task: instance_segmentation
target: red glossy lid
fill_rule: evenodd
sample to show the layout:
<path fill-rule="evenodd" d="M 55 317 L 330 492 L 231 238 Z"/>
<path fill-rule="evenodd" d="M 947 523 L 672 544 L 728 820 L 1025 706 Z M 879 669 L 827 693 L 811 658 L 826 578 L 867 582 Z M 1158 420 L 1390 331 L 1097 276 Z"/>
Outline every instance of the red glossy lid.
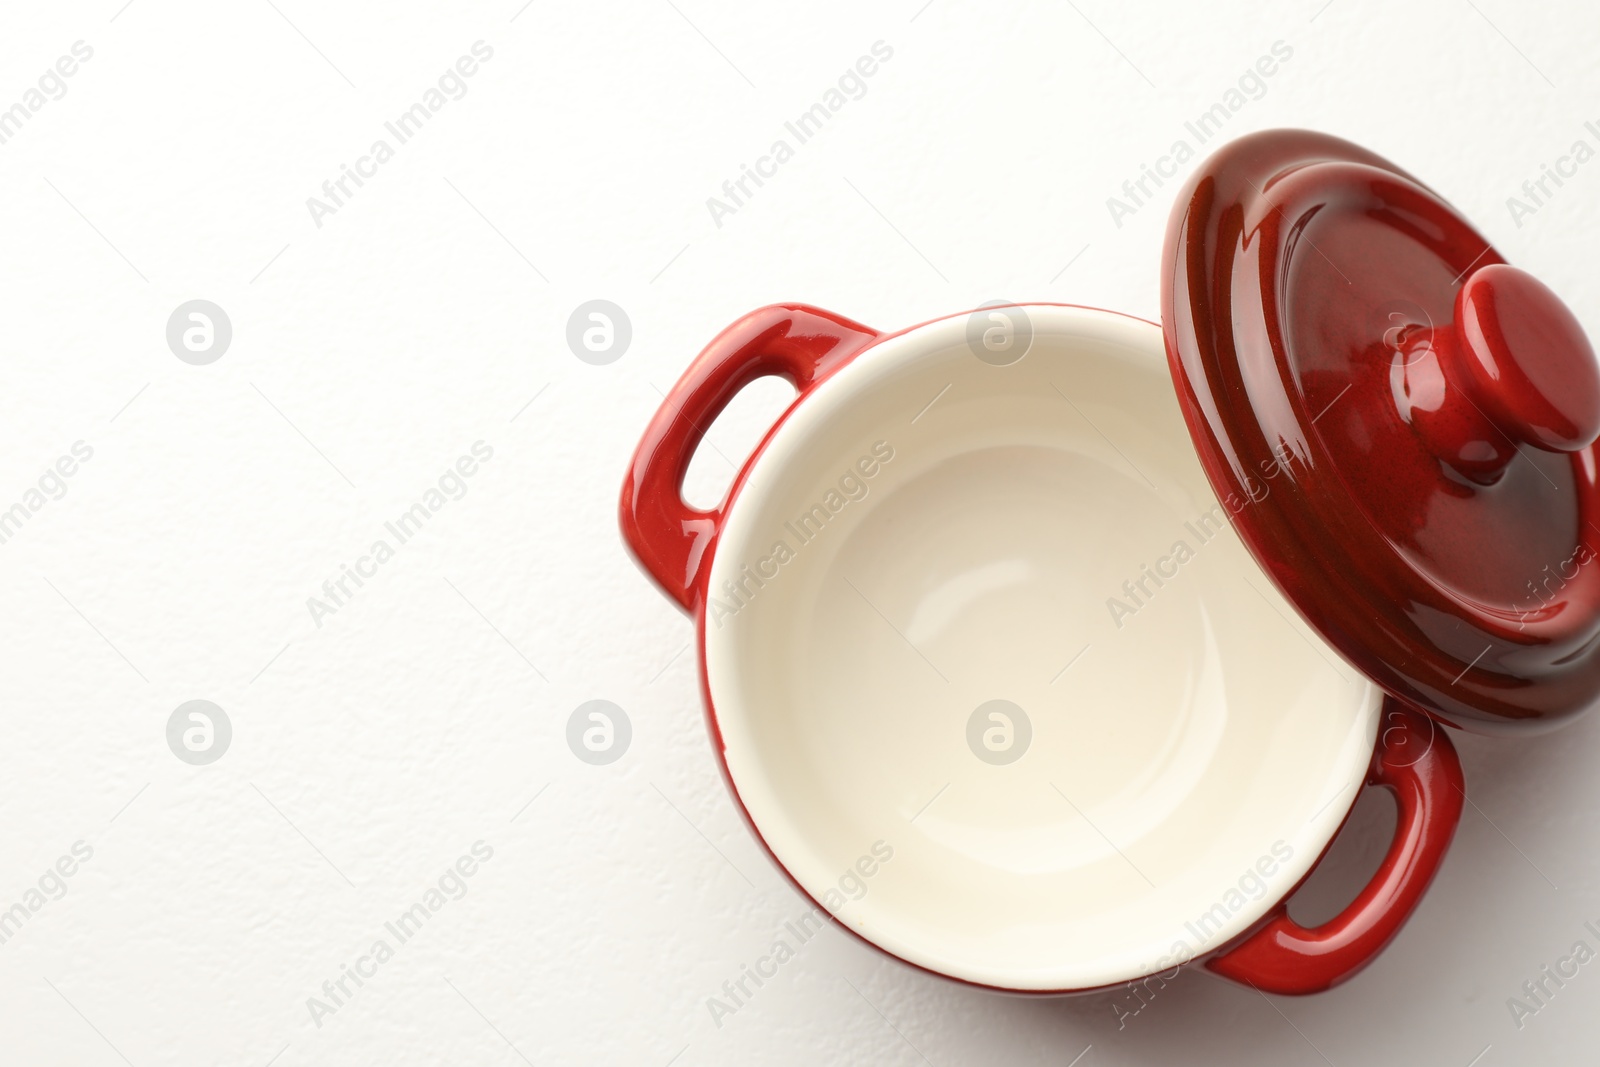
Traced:
<path fill-rule="evenodd" d="M 1384 689 L 1446 722 L 1479 729 L 1547 726 L 1588 709 L 1600 699 L 1600 449 L 1600 367 L 1575 317 L 1547 287 L 1503 259 L 1446 201 L 1389 162 L 1348 142 L 1313 132 L 1279 130 L 1237 139 L 1203 163 L 1174 206 L 1164 253 L 1162 316 L 1170 364 L 1184 415 L 1212 485 L 1259 564 L 1323 638 Z"/>

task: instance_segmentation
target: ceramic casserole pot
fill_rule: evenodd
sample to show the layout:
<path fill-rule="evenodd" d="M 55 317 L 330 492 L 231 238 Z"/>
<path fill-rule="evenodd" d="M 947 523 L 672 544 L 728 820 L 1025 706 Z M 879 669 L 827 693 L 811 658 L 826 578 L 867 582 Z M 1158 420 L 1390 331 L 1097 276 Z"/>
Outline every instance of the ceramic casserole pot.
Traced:
<path fill-rule="evenodd" d="M 769 306 L 730 326 L 690 365 L 645 433 L 623 486 L 625 541 L 659 586 L 697 621 L 707 720 L 732 793 L 759 839 L 792 882 L 857 936 L 912 965 L 971 984 L 1026 993 L 1085 992 L 1163 973 L 1191 961 L 1267 992 L 1314 993 L 1355 974 L 1393 938 L 1442 862 L 1463 804 L 1460 767 L 1441 723 L 1499 729 L 1551 725 L 1595 703 L 1600 601 L 1591 571 L 1600 377 L 1578 324 L 1547 288 L 1507 265 L 1435 195 L 1371 153 L 1321 134 L 1277 130 L 1233 143 L 1197 171 L 1175 206 L 1163 270 L 1163 326 L 1098 309 L 1049 304 L 989 306 L 886 335 L 810 306 Z M 1288 917 L 1286 901 L 1328 848 L 1365 784 L 1392 790 L 1399 809 L 1395 838 L 1372 882 L 1331 922 L 1306 930 Z M 743 385 L 768 374 L 787 378 L 799 393 L 712 511 L 682 501 L 682 476 L 706 428 Z"/>

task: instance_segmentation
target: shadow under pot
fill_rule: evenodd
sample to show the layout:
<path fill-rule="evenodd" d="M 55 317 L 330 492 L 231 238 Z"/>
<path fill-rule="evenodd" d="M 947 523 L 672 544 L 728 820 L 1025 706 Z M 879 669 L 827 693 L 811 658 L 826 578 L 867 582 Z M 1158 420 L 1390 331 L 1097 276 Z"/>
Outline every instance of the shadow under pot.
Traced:
<path fill-rule="evenodd" d="M 1282 131 L 1235 142 L 1203 167 L 1174 211 L 1165 287 L 1167 328 L 1109 311 L 1048 304 L 985 307 L 888 335 L 801 304 L 763 308 L 725 330 L 684 373 L 645 434 L 623 488 L 622 531 L 646 571 L 698 624 L 706 714 L 727 781 L 749 824 L 786 876 L 843 927 L 885 952 L 933 973 L 996 990 L 1059 994 L 1116 986 L 1193 962 L 1269 993 L 1315 993 L 1355 974 L 1393 939 L 1442 862 L 1464 802 L 1460 766 L 1441 722 L 1478 726 L 1559 722 L 1594 701 L 1594 687 L 1538 674 L 1577 622 L 1521 619 L 1496 589 L 1459 589 L 1416 495 L 1526 497 L 1526 478 L 1555 476 L 1570 498 L 1588 499 L 1580 476 L 1594 436 L 1537 404 L 1561 361 L 1527 356 L 1528 306 L 1548 292 L 1491 275 L 1467 310 L 1477 324 L 1457 329 L 1444 297 L 1401 284 L 1392 303 L 1432 322 L 1351 311 L 1343 363 L 1324 350 L 1337 309 L 1301 268 L 1305 235 L 1260 201 L 1230 211 L 1222 188 L 1237 177 L 1377 158 L 1322 135 Z M 1400 812 L 1393 842 L 1372 881 L 1340 915 L 1311 930 L 1292 921 L 1285 902 L 1330 846 L 1364 785 L 1392 790 Z M 711 511 L 681 500 L 682 477 L 704 430 L 743 386 L 767 374 L 787 378 L 800 393 Z M 1405 391 L 1431 358 L 1460 379 L 1472 344 L 1505 369 L 1516 348 L 1527 395 L 1488 409 L 1523 421 L 1542 458 L 1525 457 L 1520 441 L 1492 457 L 1469 446 L 1482 427 L 1446 425 L 1459 384 Z M 1227 286 L 1230 301 L 1294 302 L 1259 333 L 1214 329 L 1215 242 L 1263 256 L 1262 237 L 1281 242 L 1283 292 Z M 1422 611 L 1421 595 L 1383 609 L 1423 632 L 1405 661 L 1317 599 L 1333 586 L 1371 600 L 1407 586 L 1457 598 L 1455 629 Z M 1468 614 L 1479 632 L 1516 632 L 1536 692 L 1504 697 L 1507 656 L 1493 648 L 1458 667 L 1466 692 L 1439 699 L 1433 675 Z M 1442 514 L 1488 526 L 1516 557 L 1580 535 L 1550 499 L 1535 523 L 1500 522 L 1492 505 Z M 1361 468 L 1360 437 L 1401 457 L 1377 489 L 1332 500 L 1327 464 Z M 1422 233 L 1399 211 L 1393 234 L 1337 247 L 1347 268 Z M 1360 518 L 1389 555 L 1355 554 L 1307 531 L 1342 532 Z M 1458 286 L 1416 256 L 1401 263 L 1455 300 Z M 1374 175 L 1328 174 L 1324 198 Z M 1299 211 L 1327 211 L 1303 173 Z M 1358 421 L 1321 407 L 1331 390 Z"/>

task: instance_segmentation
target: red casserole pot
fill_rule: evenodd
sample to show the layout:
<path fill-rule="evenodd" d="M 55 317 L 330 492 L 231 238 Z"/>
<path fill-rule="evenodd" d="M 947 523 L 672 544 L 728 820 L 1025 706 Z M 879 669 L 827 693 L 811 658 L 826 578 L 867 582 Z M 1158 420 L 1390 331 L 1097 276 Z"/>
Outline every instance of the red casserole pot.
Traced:
<path fill-rule="evenodd" d="M 1595 703 L 1600 599 L 1591 571 L 1600 374 L 1578 324 L 1548 289 L 1501 260 L 1438 196 L 1371 153 L 1324 135 L 1278 130 L 1234 142 L 1204 165 L 1177 201 L 1167 243 L 1161 326 L 1108 311 L 1061 305 L 990 306 L 887 334 L 800 304 L 762 308 L 729 327 L 688 368 L 645 433 L 623 487 L 621 517 L 626 543 L 662 589 L 696 620 L 708 723 L 729 787 L 756 836 L 795 885 L 858 937 L 920 968 L 979 986 L 1029 993 L 1083 992 L 1162 974 L 1191 961 L 1267 992 L 1313 993 L 1354 975 L 1394 937 L 1440 866 L 1464 802 L 1460 767 L 1442 724 L 1503 731 L 1551 726 Z M 1310 930 L 1290 920 L 1285 903 L 1335 838 L 1364 784 L 1391 790 L 1400 810 L 1393 843 L 1372 882 L 1334 920 Z M 767 374 L 785 377 L 799 392 L 714 510 L 692 508 L 680 496 L 685 469 L 706 428 L 744 385 Z"/>

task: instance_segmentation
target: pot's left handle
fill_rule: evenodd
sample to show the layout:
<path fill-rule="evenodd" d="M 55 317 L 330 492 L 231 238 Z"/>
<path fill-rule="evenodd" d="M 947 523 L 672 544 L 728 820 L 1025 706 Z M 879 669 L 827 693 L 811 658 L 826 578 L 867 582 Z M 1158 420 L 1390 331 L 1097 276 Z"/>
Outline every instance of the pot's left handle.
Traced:
<path fill-rule="evenodd" d="M 800 392 L 794 403 L 802 402 L 814 386 L 880 336 L 868 327 L 807 305 L 772 305 L 751 313 L 725 329 L 702 351 L 671 390 L 645 432 L 635 452 L 623 486 L 619 518 L 626 543 L 644 568 L 670 597 L 691 614 L 702 605 L 703 581 L 723 519 L 723 506 L 708 511 L 692 507 L 682 499 L 681 487 L 690 459 L 708 427 L 744 385 L 771 374 L 788 380 Z"/>

